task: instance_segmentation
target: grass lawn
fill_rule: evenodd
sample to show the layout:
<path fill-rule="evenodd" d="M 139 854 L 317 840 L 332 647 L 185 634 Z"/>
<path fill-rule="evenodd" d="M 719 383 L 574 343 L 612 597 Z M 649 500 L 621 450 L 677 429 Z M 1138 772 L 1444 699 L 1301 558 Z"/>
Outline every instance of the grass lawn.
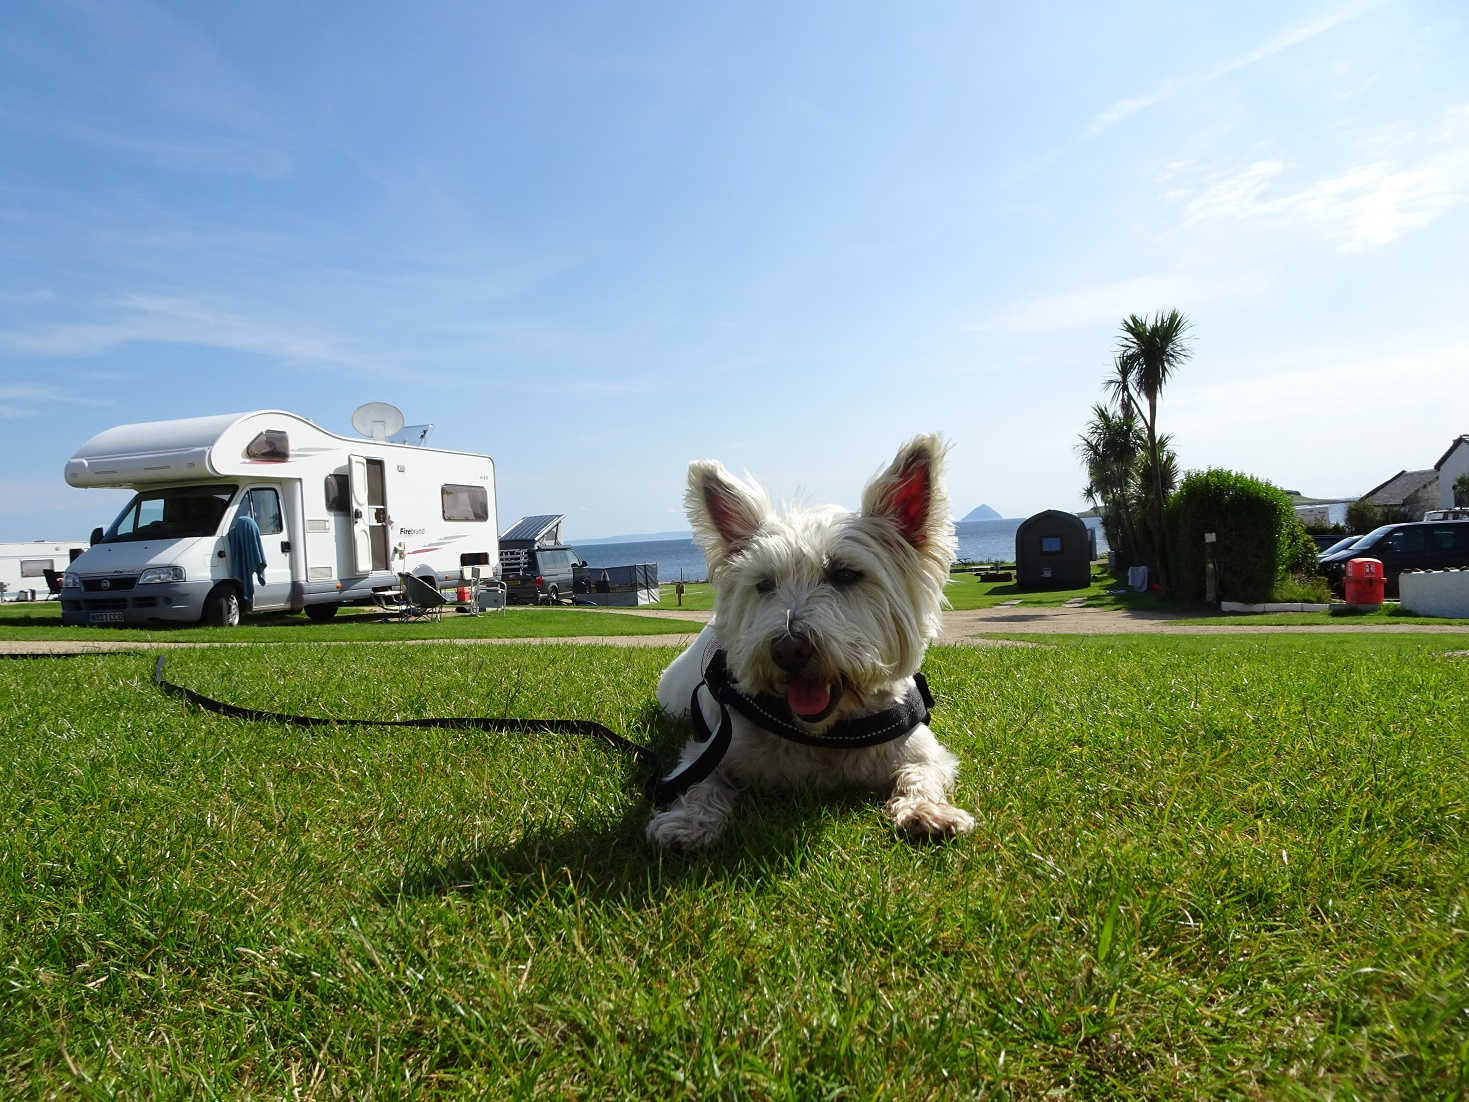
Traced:
<path fill-rule="evenodd" d="M 1396 601 L 1384 603 L 1379 609 L 1367 613 L 1348 612 L 1343 609 L 1335 612 L 1307 613 L 1269 613 L 1224 615 L 1218 614 L 1179 620 L 1181 624 L 1292 626 L 1305 624 L 1328 625 L 1348 630 L 1355 626 L 1429 625 L 1469 627 L 1469 619 L 1420 616 L 1403 611 Z"/>
<path fill-rule="evenodd" d="M 371 642 L 414 639 L 566 637 L 696 633 L 701 625 L 629 615 L 610 610 L 559 607 L 513 606 L 504 611 L 471 616 L 457 613 L 448 605 L 439 621 L 387 622 L 376 608 L 345 608 L 331 621 L 317 624 L 301 614 L 270 614 L 246 618 L 235 628 L 196 626 L 137 628 L 62 627 L 59 602 L 10 603 L 0 607 L 0 639 L 88 639 L 180 642 L 213 641 L 234 643 L 263 642 Z"/>
<path fill-rule="evenodd" d="M 958 801 L 977 816 L 975 833 L 947 847 L 907 845 L 883 827 L 875 799 L 746 796 L 726 839 L 707 854 L 659 859 L 640 839 L 646 813 L 628 760 L 577 738 L 382 728 L 292 729 L 198 714 L 153 689 L 147 655 L 0 661 L 0 1096 L 343 1095 L 622 1098 L 1048 1097 L 1457 1097 L 1469 1089 L 1469 767 L 1464 750 L 1469 659 L 1466 635 L 1068 639 L 1042 648 L 935 648 L 926 666 L 938 699 L 933 726 L 964 760 Z M 509 646 L 501 648 L 217 648 L 172 653 L 168 677 L 210 695 L 267 708 L 358 716 L 521 714 L 594 718 L 668 753 L 677 733 L 648 709 L 668 649 Z"/>
<path fill-rule="evenodd" d="M 1013 583 L 980 583 L 974 573 L 953 571 L 944 593 L 955 610 L 992 607 L 1009 601 L 1018 601 L 1024 605 L 1058 605 L 1077 597 L 1086 598 L 1088 604 L 1100 607 L 1139 607 L 1139 602 L 1150 608 L 1149 595 L 1108 596 L 1107 590 L 1117 587 L 1119 583 L 1104 571 L 1094 570 L 1091 582 L 1087 587 L 1050 590 L 1022 590 Z M 686 583 L 682 608 L 709 611 L 714 603 L 713 587 L 707 583 Z M 652 608 L 669 609 L 679 607 L 672 585 L 660 585 L 661 600 Z"/>

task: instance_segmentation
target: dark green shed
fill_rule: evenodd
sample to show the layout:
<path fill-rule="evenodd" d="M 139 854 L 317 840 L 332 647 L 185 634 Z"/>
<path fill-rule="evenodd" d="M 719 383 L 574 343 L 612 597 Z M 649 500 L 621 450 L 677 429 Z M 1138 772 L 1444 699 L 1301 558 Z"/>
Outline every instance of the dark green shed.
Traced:
<path fill-rule="evenodd" d="M 1086 524 L 1075 514 L 1056 510 L 1046 510 L 1030 517 L 1021 524 L 1016 533 L 1016 584 L 1022 588 L 1077 588 L 1086 586 L 1090 579 L 1090 565 L 1095 553 L 1095 537 Z"/>

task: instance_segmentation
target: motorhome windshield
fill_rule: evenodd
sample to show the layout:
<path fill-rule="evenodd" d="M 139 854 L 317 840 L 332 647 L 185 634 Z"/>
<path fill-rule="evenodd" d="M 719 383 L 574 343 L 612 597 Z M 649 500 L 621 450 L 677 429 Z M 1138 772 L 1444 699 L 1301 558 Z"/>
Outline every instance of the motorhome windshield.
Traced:
<path fill-rule="evenodd" d="M 168 539 L 214 535 L 217 531 L 226 509 L 237 488 L 232 485 L 209 485 L 150 490 L 138 493 L 127 505 L 105 532 L 102 542 L 109 543 L 156 539 Z"/>

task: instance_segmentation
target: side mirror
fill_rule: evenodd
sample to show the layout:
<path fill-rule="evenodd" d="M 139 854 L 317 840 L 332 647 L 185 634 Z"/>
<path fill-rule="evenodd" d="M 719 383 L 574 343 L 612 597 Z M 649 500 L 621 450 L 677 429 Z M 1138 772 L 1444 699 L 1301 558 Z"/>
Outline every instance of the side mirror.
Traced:
<path fill-rule="evenodd" d="M 104 533 L 103 527 L 95 527 L 92 531 L 90 537 L 90 545 L 94 546 L 102 541 Z"/>

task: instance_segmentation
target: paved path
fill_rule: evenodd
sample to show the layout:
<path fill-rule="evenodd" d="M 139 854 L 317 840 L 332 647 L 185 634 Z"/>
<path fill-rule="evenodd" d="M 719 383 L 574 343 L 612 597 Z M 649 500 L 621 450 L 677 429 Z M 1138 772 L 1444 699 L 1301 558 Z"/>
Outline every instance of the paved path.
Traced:
<path fill-rule="evenodd" d="M 1071 606 L 1004 605 L 983 609 L 945 612 L 941 643 L 961 645 L 1014 645 L 1014 641 L 996 638 L 1002 635 L 1051 634 L 1081 634 L 1096 635 L 1146 633 L 1181 635 L 1362 633 L 1385 634 L 1422 633 L 1469 633 L 1469 626 L 1426 624 L 1371 624 L 1233 625 L 1185 624 L 1173 613 L 1123 611 Z M 89 638 L 74 640 L 0 640 L 0 655 L 58 654 L 191 648 L 224 645 L 238 646 L 265 645 L 258 641 L 184 642 L 116 640 Z M 510 638 L 456 638 L 380 641 L 385 645 L 427 645 L 450 643 L 469 646 L 530 644 L 551 645 L 683 646 L 692 640 L 688 634 Z M 706 623 L 712 615 L 708 611 L 618 609 L 619 614 Z M 356 645 L 361 640 L 336 643 L 316 641 L 288 645 Z"/>

